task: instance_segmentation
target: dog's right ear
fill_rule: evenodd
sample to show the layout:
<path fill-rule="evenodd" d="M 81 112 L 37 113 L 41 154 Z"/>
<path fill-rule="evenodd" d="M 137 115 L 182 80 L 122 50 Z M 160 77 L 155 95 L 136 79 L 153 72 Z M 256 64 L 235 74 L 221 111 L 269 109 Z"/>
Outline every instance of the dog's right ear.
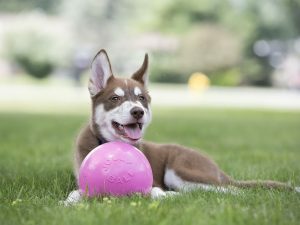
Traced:
<path fill-rule="evenodd" d="M 91 68 L 91 75 L 88 86 L 91 97 L 95 96 L 96 95 L 102 90 L 106 87 L 108 79 L 113 76 L 110 62 L 107 54 L 105 50 L 101 49 L 96 55 L 93 60 Z"/>

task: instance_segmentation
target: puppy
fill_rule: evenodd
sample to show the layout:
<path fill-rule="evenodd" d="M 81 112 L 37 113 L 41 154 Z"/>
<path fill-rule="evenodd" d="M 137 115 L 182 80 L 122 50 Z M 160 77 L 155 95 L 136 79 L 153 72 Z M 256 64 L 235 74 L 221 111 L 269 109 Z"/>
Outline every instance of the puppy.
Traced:
<path fill-rule="evenodd" d="M 121 78 L 114 76 L 108 56 L 105 50 L 100 50 L 96 55 L 92 63 L 91 70 L 91 74 L 88 86 L 91 98 L 92 106 L 92 113 L 90 121 L 80 133 L 77 139 L 75 153 L 75 160 L 74 169 L 76 178 L 78 179 L 78 170 L 83 160 L 90 151 L 99 145 L 112 141 L 122 141 L 134 145 L 143 152 L 149 161 L 153 172 L 153 187 L 151 193 L 151 198 L 158 198 L 167 196 L 180 191 L 188 191 L 196 189 L 201 189 L 225 192 L 232 191 L 229 187 L 237 187 L 241 188 L 258 187 L 293 190 L 294 188 L 284 183 L 273 181 L 239 181 L 235 180 L 223 172 L 211 159 L 195 150 L 185 147 L 173 144 L 158 144 L 142 140 L 143 133 L 151 121 L 152 115 L 150 107 L 151 99 L 147 89 L 148 77 L 148 55 L 146 54 L 142 66 L 129 78 Z M 67 204 L 79 201 L 82 195 L 77 191 L 72 191 L 66 202 Z M 299 187 L 295 189 L 299 192 Z"/>

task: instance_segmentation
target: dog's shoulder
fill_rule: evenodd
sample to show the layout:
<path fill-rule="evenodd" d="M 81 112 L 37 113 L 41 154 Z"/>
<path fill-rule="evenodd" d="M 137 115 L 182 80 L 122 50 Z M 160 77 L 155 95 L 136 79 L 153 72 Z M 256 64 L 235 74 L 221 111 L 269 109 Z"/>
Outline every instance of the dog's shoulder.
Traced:
<path fill-rule="evenodd" d="M 86 124 L 81 130 L 78 135 L 76 141 L 77 151 L 84 152 L 84 153 L 88 152 L 87 153 L 99 145 L 99 141 L 97 137 L 95 136 L 90 127 L 90 124 Z"/>

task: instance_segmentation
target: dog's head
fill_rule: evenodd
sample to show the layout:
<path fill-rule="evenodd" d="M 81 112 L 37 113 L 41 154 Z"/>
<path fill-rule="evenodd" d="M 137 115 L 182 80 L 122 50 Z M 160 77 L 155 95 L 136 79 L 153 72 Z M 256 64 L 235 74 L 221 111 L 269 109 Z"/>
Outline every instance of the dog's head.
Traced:
<path fill-rule="evenodd" d="M 148 73 L 148 56 L 146 53 L 142 66 L 129 78 L 118 78 L 113 75 L 110 62 L 107 54 L 104 50 L 100 50 L 95 57 L 92 63 L 91 74 L 89 82 L 89 90 L 92 101 L 92 124 L 94 132 L 100 137 L 108 141 L 113 141 L 120 140 L 132 144 L 134 144 L 140 140 L 147 126 L 151 120 L 150 97 L 147 90 Z"/>

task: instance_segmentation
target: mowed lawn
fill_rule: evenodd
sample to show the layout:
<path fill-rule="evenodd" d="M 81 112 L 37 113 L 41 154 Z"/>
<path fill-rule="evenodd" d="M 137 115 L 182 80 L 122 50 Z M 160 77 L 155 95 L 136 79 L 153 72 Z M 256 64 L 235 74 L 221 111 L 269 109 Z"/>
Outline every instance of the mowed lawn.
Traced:
<path fill-rule="evenodd" d="M 0 225 L 13 224 L 61 224 L 65 225 L 86 224 L 151 224 L 155 225 L 162 224 L 182 225 L 191 224 L 300 224 L 300 193 L 259 189 L 245 190 L 243 194 L 237 195 L 199 191 L 183 194 L 178 197 L 157 201 L 137 196 L 125 198 L 109 198 L 86 201 L 72 207 L 59 206 L 58 202 L 64 199 L 70 191 L 76 188 L 75 182 L 72 173 L 72 148 L 75 136 L 88 117 L 83 115 L 7 114 L 0 112 Z M 155 109 L 153 121 L 146 135 L 146 139 L 158 142 L 174 142 L 199 149 L 212 157 L 220 166 L 226 172 L 237 179 L 274 179 L 300 186 L 300 112 L 281 112 L 252 110 L 252 111 L 224 109 L 188 109 L 169 108 L 165 109 Z"/>

